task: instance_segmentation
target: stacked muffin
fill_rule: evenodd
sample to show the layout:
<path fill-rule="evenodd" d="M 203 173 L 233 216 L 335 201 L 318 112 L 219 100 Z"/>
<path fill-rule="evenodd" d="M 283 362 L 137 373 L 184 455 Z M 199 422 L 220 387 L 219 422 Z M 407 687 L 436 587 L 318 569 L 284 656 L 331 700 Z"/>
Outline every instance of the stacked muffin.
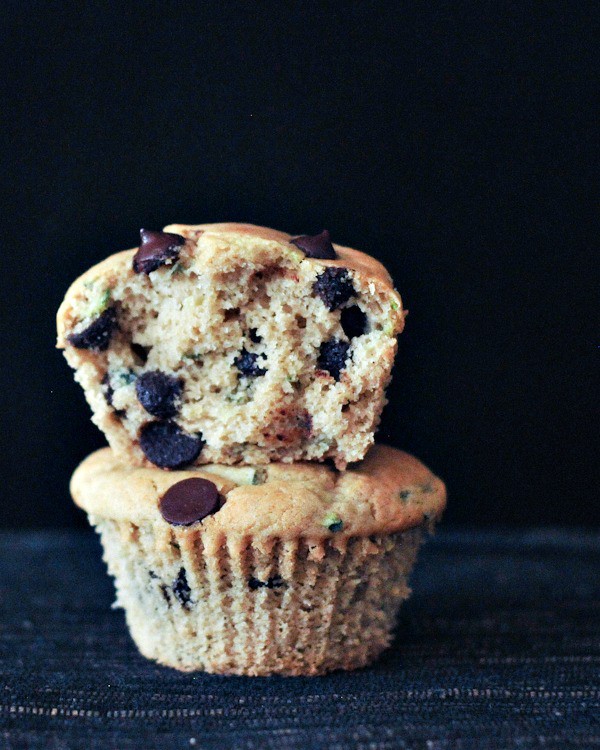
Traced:
<path fill-rule="evenodd" d="M 116 254 L 88 271 L 71 286 L 58 313 L 58 341 L 110 445 L 87 458 L 72 476 L 72 495 L 101 535 L 106 560 L 135 643 L 144 655 L 179 669 L 248 674 L 317 674 L 339 668 L 355 668 L 369 663 L 389 644 L 398 607 L 408 594 L 407 580 L 421 540 L 440 515 L 446 502 L 444 485 L 413 457 L 388 447 L 373 444 L 404 318 L 401 300 L 383 266 L 362 252 L 332 244 L 328 233 L 298 237 L 250 225 L 214 224 L 194 226 L 173 225 L 160 232 L 142 231 L 140 248 Z"/>

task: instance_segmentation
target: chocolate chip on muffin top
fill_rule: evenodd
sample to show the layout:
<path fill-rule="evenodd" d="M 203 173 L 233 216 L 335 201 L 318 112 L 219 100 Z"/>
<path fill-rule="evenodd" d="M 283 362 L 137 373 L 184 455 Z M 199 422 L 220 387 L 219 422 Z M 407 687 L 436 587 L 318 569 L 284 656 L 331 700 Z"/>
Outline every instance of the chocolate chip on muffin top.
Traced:
<path fill-rule="evenodd" d="M 331 242 L 330 235 L 328 230 L 323 230 L 321 233 L 313 236 L 307 235 L 298 236 L 290 240 L 290 243 L 294 245 L 303 251 L 308 258 L 318 259 L 335 260 L 337 256 Z"/>
<path fill-rule="evenodd" d="M 204 478 L 189 478 L 172 485 L 162 497 L 159 502 L 159 509 L 164 520 L 173 525 L 190 525 L 199 521 L 218 510 L 219 504 L 218 490 L 214 483 Z"/>
<path fill-rule="evenodd" d="M 141 229 L 140 234 L 141 243 L 138 250 L 133 259 L 133 270 L 137 273 L 143 273 L 148 274 L 165 264 L 177 260 L 181 246 L 185 241 L 182 236 L 174 233 L 160 232 Z"/>

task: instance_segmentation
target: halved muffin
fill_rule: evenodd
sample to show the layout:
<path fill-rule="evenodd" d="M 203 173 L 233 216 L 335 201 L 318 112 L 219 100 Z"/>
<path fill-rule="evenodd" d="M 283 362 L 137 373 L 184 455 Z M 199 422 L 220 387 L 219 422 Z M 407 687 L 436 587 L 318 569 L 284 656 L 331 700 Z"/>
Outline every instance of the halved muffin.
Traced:
<path fill-rule="evenodd" d="M 333 459 L 338 468 L 363 458 L 374 440 L 405 314 L 399 297 L 384 267 L 365 253 L 330 243 L 328 234 L 295 238 L 274 230 L 242 224 L 211 224 L 195 226 L 172 225 L 163 232 L 143 232 L 140 248 L 117 253 L 88 271 L 71 286 L 58 313 L 58 342 L 84 390 L 96 424 L 102 429 L 115 453 L 123 461 L 172 469 L 188 465 L 284 462 Z"/>

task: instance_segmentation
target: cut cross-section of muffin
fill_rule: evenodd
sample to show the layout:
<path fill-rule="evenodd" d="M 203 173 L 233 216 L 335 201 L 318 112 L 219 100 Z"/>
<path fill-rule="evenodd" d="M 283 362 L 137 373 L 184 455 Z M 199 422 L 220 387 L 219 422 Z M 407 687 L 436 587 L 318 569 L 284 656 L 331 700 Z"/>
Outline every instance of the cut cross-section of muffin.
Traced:
<path fill-rule="evenodd" d="M 333 459 L 339 468 L 363 458 L 374 439 L 405 313 L 385 267 L 363 252 L 331 244 L 328 233 L 297 238 L 272 230 L 238 223 L 191 226 L 173 225 L 160 232 L 142 231 L 140 248 L 117 253 L 88 271 L 71 286 L 58 313 L 58 341 L 85 392 L 96 424 L 103 430 L 117 456 L 128 462 L 170 468 L 213 462 L 224 464 Z"/>

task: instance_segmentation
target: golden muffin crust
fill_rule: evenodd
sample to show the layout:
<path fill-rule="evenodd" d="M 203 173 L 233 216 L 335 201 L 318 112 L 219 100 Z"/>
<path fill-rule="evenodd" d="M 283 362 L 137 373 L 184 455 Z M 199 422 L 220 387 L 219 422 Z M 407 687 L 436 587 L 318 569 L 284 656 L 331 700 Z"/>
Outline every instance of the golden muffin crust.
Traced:
<path fill-rule="evenodd" d="M 214 536 L 291 539 L 302 537 L 313 539 L 361 537 L 390 534 L 438 520 L 445 506 L 446 493 L 444 484 L 414 457 L 390 447 L 377 444 L 356 468 L 341 472 L 327 466 L 305 463 L 239 467 L 211 465 L 167 472 L 154 468 L 131 467 L 119 463 L 109 448 L 97 451 L 84 460 L 72 476 L 71 493 L 76 503 L 93 517 L 125 521 L 138 525 L 150 523 L 167 526 L 161 515 L 158 506 L 160 498 L 176 483 L 189 478 L 206 478 L 214 483 L 226 503 L 216 513 L 189 527 L 190 532 L 200 528 Z"/>

